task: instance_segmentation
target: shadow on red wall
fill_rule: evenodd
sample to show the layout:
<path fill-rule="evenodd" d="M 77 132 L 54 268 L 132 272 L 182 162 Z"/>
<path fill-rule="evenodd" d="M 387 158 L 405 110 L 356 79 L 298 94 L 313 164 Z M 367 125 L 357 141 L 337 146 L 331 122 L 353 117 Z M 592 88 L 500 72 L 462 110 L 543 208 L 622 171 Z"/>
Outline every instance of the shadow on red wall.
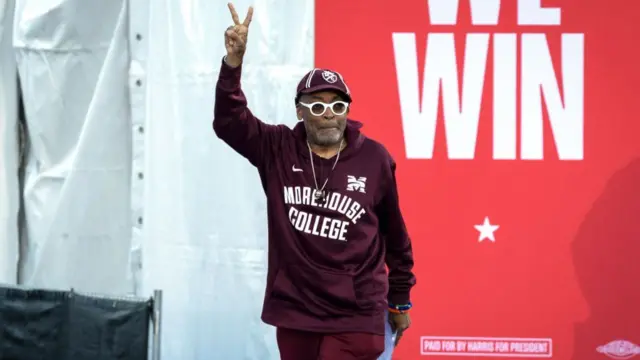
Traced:
<path fill-rule="evenodd" d="M 640 157 L 616 173 L 608 182 L 603 192 L 594 204 L 580 227 L 572 248 L 577 277 L 584 297 L 589 306 L 589 316 L 585 322 L 576 324 L 574 342 L 574 360 L 619 359 L 627 359 L 640 352 L 640 282 Z"/>

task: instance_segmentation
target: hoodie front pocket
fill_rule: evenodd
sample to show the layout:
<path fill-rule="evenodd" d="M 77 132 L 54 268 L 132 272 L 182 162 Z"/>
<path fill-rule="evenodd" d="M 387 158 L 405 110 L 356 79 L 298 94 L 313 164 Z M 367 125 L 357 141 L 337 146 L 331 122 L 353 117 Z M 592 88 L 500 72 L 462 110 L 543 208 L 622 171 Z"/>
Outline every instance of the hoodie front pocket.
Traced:
<path fill-rule="evenodd" d="M 352 275 L 347 274 L 335 273 L 298 266 L 292 266 L 285 269 L 279 269 L 275 279 L 272 291 L 272 297 L 288 302 L 292 305 L 303 308 L 317 316 L 348 315 L 358 308 Z"/>

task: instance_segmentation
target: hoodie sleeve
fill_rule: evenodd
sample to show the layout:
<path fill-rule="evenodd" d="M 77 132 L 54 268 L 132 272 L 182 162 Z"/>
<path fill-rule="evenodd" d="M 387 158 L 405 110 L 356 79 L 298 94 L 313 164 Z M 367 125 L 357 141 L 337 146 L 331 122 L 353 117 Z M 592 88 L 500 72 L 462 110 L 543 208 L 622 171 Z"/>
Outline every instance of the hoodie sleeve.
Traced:
<path fill-rule="evenodd" d="M 389 180 L 378 208 L 378 214 L 382 238 L 386 241 L 386 264 L 389 270 L 389 290 L 388 299 L 389 303 L 397 305 L 403 305 L 409 303 L 410 299 L 410 290 L 416 284 L 416 279 L 412 271 L 414 263 L 411 241 L 408 234 L 400 208 L 395 172 L 396 165 L 394 161 L 390 159 Z"/>
<path fill-rule="evenodd" d="M 213 127 L 215 134 L 233 149 L 247 159 L 255 166 L 263 164 L 267 154 L 271 153 L 272 144 L 276 143 L 275 138 L 281 131 L 279 126 L 265 123 L 253 115 L 247 106 L 247 100 L 241 88 L 241 79 L 242 65 L 235 68 L 228 65 L 223 59 L 216 87 Z"/>

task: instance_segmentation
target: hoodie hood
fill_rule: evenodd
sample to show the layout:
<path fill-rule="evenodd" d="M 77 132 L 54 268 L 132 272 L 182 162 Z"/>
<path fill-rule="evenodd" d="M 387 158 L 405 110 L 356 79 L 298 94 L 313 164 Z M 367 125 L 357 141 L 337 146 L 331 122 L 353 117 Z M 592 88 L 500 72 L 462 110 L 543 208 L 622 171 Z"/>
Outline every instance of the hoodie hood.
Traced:
<path fill-rule="evenodd" d="M 362 134 L 360 130 L 363 126 L 361 122 L 347 118 L 347 125 L 345 129 L 345 136 L 347 143 L 347 147 L 340 152 L 340 159 L 347 159 L 360 150 L 365 139 L 364 135 Z M 309 157 L 308 147 L 306 142 L 307 136 L 303 120 L 298 122 L 293 129 L 294 135 L 301 145 L 299 149 L 302 155 L 307 158 Z M 333 159 L 322 159 L 325 160 L 333 161 Z"/>

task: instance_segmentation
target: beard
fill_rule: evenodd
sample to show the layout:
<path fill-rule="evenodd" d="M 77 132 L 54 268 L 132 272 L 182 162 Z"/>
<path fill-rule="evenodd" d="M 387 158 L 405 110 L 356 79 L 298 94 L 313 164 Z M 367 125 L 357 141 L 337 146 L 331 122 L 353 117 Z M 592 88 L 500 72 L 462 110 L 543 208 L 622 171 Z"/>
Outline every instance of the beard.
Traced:
<path fill-rule="evenodd" d="M 339 144 L 343 137 L 344 130 L 339 128 L 318 128 L 307 126 L 307 135 L 310 141 L 314 144 L 320 146 L 327 147 L 334 146 Z"/>

